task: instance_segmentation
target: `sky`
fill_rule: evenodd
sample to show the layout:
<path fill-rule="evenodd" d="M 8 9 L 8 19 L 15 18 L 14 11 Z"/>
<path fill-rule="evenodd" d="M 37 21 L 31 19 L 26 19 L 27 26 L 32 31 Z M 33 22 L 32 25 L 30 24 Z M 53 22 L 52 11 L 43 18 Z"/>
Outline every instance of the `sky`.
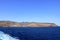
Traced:
<path fill-rule="evenodd" d="M 20 22 L 43 22 L 56 23 L 58 25 L 60 25 L 60 0 L 0 0 L 0 20 L 8 20 Z"/>

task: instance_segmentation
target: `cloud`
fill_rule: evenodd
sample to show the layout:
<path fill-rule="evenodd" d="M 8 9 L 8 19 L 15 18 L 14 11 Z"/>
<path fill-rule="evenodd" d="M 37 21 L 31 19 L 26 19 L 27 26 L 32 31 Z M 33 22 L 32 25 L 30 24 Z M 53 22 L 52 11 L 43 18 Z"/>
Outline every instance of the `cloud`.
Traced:
<path fill-rule="evenodd" d="M 19 39 L 11 37 L 11 36 L 1 31 L 0 32 L 0 40 L 19 40 Z"/>

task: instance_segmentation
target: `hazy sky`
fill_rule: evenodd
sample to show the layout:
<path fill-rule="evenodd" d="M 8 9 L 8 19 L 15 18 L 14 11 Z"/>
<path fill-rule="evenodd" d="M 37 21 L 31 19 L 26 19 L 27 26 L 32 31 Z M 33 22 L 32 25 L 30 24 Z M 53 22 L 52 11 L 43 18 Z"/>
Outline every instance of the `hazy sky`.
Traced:
<path fill-rule="evenodd" d="M 48 22 L 57 23 L 55 24 L 60 25 L 60 0 L 0 0 L 0 20 L 9 20 L 23 22 L 21 21 L 27 22 L 25 21 L 30 22 Z"/>

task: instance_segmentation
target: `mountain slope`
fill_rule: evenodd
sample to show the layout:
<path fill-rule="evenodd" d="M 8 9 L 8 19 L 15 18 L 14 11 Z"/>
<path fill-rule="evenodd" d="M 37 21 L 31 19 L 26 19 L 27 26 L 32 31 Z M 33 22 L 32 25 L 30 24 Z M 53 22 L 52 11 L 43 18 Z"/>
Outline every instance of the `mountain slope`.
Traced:
<path fill-rule="evenodd" d="M 7 21 L 0 21 L 0 26 L 7 27 L 43 27 L 54 26 L 58 26 L 54 23 L 46 23 L 34 22 L 19 22 Z"/>

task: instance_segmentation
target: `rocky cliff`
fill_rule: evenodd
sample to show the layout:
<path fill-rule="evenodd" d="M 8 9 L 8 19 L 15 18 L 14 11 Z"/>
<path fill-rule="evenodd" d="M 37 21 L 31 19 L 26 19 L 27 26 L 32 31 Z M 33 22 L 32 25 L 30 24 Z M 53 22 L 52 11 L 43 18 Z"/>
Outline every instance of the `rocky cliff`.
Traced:
<path fill-rule="evenodd" d="M 51 27 L 56 26 L 58 26 L 54 23 L 46 23 L 34 22 L 19 22 L 7 21 L 0 21 L 0 28 L 1 26 L 4 27 L 37 27 L 35 26 L 40 27 L 44 27 L 53 26 Z"/>

